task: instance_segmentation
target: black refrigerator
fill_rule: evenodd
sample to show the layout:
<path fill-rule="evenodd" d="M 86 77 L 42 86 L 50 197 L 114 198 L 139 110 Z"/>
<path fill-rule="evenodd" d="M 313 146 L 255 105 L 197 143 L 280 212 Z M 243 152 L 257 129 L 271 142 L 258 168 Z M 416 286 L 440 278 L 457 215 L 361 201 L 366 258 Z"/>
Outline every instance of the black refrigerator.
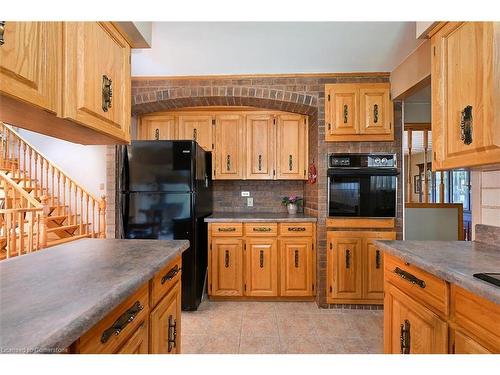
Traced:
<path fill-rule="evenodd" d="M 119 238 L 134 239 L 150 239 L 169 240 L 186 239 L 190 241 L 190 247 L 182 254 L 182 310 L 196 310 L 202 299 L 207 269 L 208 237 L 207 226 L 203 219 L 212 213 L 211 153 L 204 151 L 195 141 L 132 141 L 131 145 L 121 146 L 118 154 L 120 176 L 118 185 L 120 210 L 118 232 Z"/>

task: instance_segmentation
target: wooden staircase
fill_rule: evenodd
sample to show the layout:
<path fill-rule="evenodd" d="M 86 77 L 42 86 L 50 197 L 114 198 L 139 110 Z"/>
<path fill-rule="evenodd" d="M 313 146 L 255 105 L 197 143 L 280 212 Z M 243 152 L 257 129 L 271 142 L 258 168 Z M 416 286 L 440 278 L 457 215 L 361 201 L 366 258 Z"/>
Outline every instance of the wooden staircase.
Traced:
<path fill-rule="evenodd" d="M 31 145 L 9 126 L 0 121 L 0 260 L 21 255 L 44 248 L 84 238 L 105 238 L 105 198 L 98 199 L 82 187 Z"/>

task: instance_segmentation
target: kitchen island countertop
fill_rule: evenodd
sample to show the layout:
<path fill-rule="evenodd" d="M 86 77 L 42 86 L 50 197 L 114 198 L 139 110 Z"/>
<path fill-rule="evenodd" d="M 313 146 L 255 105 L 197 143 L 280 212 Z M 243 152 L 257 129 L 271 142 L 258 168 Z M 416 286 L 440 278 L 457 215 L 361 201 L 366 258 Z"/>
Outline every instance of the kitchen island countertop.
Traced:
<path fill-rule="evenodd" d="M 83 239 L 0 262 L 0 353 L 55 353 L 63 351 L 76 340 L 150 279 L 168 263 L 189 247 L 189 241 L 149 240 L 87 239 Z"/>

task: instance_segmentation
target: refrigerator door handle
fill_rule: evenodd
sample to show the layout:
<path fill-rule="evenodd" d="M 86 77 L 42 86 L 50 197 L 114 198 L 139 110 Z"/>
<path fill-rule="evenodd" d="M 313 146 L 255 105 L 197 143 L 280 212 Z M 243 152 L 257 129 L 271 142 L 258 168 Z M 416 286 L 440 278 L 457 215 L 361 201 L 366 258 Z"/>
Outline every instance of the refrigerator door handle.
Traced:
<path fill-rule="evenodd" d="M 206 173 L 204 178 L 205 184 L 205 188 L 208 188 L 209 184 L 208 176 Z"/>
<path fill-rule="evenodd" d="M 121 147 L 122 153 L 121 152 L 122 160 L 120 173 L 121 181 L 121 191 L 129 191 L 129 168 L 128 155 L 128 151 L 127 146 L 123 146 Z"/>
<path fill-rule="evenodd" d="M 122 207 L 121 213 L 122 211 L 122 217 L 121 234 L 120 238 L 126 238 L 126 231 L 127 233 L 126 227 L 128 219 L 129 213 L 129 201 L 130 197 L 129 194 L 124 194 L 126 195 L 122 195 L 122 199 L 121 203 Z"/>

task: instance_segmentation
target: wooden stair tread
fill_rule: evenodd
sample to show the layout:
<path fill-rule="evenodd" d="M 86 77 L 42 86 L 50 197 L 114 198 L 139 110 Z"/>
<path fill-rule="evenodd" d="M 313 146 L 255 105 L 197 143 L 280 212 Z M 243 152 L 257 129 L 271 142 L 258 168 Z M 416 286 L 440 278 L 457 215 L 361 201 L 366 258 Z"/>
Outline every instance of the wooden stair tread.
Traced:
<path fill-rule="evenodd" d="M 47 230 L 48 234 L 49 232 L 66 231 L 73 231 L 77 229 L 81 225 L 75 224 L 74 225 L 70 225 L 60 226 L 52 228 L 48 228 Z"/>
<path fill-rule="evenodd" d="M 48 215 L 47 220 L 52 221 L 56 221 L 64 219 L 67 219 L 68 217 L 68 215 L 57 215 L 53 216 L 49 216 Z"/>
<path fill-rule="evenodd" d="M 89 238 L 92 236 L 89 234 L 85 234 L 83 235 L 78 235 L 50 241 L 47 242 L 47 247 L 53 246 L 69 242 L 85 238 Z"/>

